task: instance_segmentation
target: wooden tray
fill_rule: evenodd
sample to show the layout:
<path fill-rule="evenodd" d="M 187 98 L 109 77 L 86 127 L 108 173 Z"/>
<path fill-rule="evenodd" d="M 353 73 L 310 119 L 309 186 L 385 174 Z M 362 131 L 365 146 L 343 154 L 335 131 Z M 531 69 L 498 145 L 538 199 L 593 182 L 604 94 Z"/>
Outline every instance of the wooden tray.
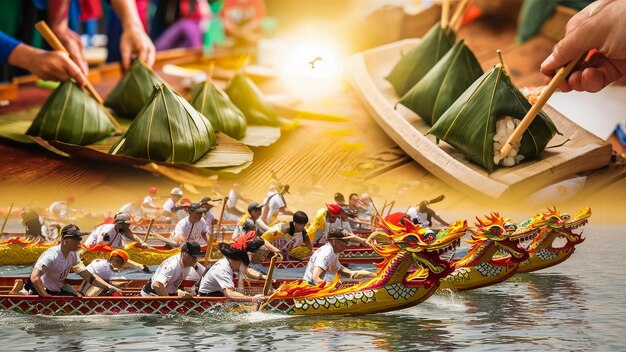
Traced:
<path fill-rule="evenodd" d="M 401 53 L 406 52 L 417 43 L 420 39 L 408 39 L 365 51 L 349 57 L 347 66 L 350 83 L 377 123 L 405 152 L 426 169 L 445 182 L 466 193 L 497 198 L 512 194 L 528 194 L 567 176 L 580 172 L 600 168 L 610 163 L 612 147 L 609 143 L 596 137 L 568 119 L 549 106 L 543 108 L 564 136 L 557 136 L 551 140 L 548 147 L 560 144 L 569 138 L 569 142 L 562 146 L 546 149 L 538 159 L 525 162 L 510 168 L 499 168 L 490 174 L 481 167 L 468 161 L 461 152 L 442 141 L 437 145 L 433 136 L 424 136 L 430 127 L 425 123 L 415 113 L 400 105 L 394 110 L 394 106 L 399 99 L 389 82 L 384 78 L 401 57 Z"/>

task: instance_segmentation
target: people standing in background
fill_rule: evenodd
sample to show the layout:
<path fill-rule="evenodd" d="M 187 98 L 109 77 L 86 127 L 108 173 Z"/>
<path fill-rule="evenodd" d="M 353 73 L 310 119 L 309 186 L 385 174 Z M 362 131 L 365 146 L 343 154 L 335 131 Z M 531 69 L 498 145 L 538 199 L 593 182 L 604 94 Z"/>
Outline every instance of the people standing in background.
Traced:
<path fill-rule="evenodd" d="M 266 15 L 266 8 L 264 0 L 224 0 L 224 4 L 221 13 L 226 34 L 234 39 L 236 46 L 243 46 L 256 44 L 262 38 L 262 21 Z"/>
<path fill-rule="evenodd" d="M 210 15 L 210 12 L 207 0 L 180 0 L 180 19 L 168 27 L 158 38 L 155 42 L 155 46 L 158 51 L 176 48 L 196 48 L 202 46 L 203 33 L 203 29 Z"/>

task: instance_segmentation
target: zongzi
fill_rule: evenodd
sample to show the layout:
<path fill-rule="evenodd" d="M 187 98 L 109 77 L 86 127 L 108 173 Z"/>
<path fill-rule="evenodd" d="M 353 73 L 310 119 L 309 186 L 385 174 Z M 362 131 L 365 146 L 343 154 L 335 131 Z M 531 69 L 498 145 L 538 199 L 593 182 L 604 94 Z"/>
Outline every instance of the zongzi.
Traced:
<path fill-rule="evenodd" d="M 130 68 L 123 77 L 106 98 L 104 105 L 112 109 L 118 115 L 127 118 L 134 118 L 139 112 L 151 96 L 155 85 L 165 83 L 148 67 L 141 60 L 137 59 L 133 63 Z"/>
<path fill-rule="evenodd" d="M 281 122 L 273 107 L 265 101 L 262 93 L 256 85 L 246 76 L 242 73 L 239 73 L 234 76 L 225 90 L 231 100 L 243 113 L 246 118 L 248 125 L 280 126 Z"/>
<path fill-rule="evenodd" d="M 393 68 L 386 78 L 393 86 L 398 96 L 403 96 L 430 71 L 433 66 L 439 61 L 454 44 L 456 35 L 454 31 L 449 27 L 442 29 L 438 22 L 420 41 L 415 47 L 405 54 Z"/>
<path fill-rule="evenodd" d="M 497 64 L 473 83 L 439 119 L 432 127 L 429 132 L 460 150 L 468 159 L 482 166 L 489 172 L 493 171 L 494 167 L 500 163 L 504 166 L 512 166 L 524 159 L 532 159 L 538 156 L 545 148 L 548 143 L 558 131 L 552 121 L 544 112 L 540 112 L 537 118 L 533 121 L 525 132 L 511 159 L 507 160 L 498 160 L 497 153 L 502 147 L 498 145 L 502 140 L 506 140 L 515 127 L 532 106 L 524 96 L 513 84 L 501 64 Z"/>
<path fill-rule="evenodd" d="M 176 93 L 167 84 L 155 85 L 151 98 L 134 120 L 118 142 L 113 145 L 109 153 L 157 161 L 177 163 L 194 163 L 207 153 L 210 149 L 216 145 L 216 136 L 210 121 L 192 107 L 185 99 Z"/>
<path fill-rule="evenodd" d="M 216 130 L 236 139 L 242 139 L 246 134 L 247 125 L 245 117 L 241 111 L 231 102 L 226 93 L 208 80 L 193 87 L 192 93 L 191 104 L 211 122 L 211 124 Z"/>
<path fill-rule="evenodd" d="M 108 112 L 93 98 L 85 92 L 73 81 L 63 81 L 48 98 L 37 115 L 26 133 L 27 135 L 40 137 L 46 140 L 53 140 L 76 145 L 88 145 L 99 141 L 111 135 L 114 131 Z"/>
<path fill-rule="evenodd" d="M 437 120 L 457 99 L 465 90 L 483 74 L 480 65 L 469 48 L 460 39 L 427 74 L 400 99 L 399 103 L 414 111 L 427 123 L 432 126 Z"/>

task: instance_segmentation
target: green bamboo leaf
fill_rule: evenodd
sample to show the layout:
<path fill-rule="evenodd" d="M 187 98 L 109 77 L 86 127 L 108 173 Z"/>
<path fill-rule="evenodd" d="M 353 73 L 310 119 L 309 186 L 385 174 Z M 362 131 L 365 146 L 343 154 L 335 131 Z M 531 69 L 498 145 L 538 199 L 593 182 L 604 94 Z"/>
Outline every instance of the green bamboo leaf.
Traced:
<path fill-rule="evenodd" d="M 165 83 L 148 67 L 141 60 L 137 59 L 133 63 L 130 68 L 123 77 L 106 98 L 104 105 L 112 109 L 118 115 L 127 118 L 134 118 L 139 112 L 151 96 L 155 85 Z"/>
<path fill-rule="evenodd" d="M 212 126 L 218 131 L 222 132 L 235 139 L 242 139 L 246 134 L 246 130 L 247 126 L 245 116 L 230 100 L 224 92 L 208 80 L 195 86 L 192 91 L 191 104 L 210 121 Z"/>
<path fill-rule="evenodd" d="M 480 65 L 469 48 L 460 39 L 428 73 L 400 99 L 399 103 L 410 109 L 420 116 L 426 123 L 432 126 L 438 119 L 457 99 L 465 90 L 483 74 Z"/>
<path fill-rule="evenodd" d="M 405 94 L 429 72 L 432 67 L 439 61 L 454 44 L 456 35 L 454 31 L 448 27 L 445 31 L 441 29 L 441 25 L 437 23 L 431 29 L 420 41 L 415 47 L 405 54 L 393 68 L 386 78 L 393 86 L 399 97 Z"/>
<path fill-rule="evenodd" d="M 73 81 L 63 81 L 48 98 L 26 132 L 27 135 L 40 137 L 46 140 L 54 140 L 70 144 L 85 145 L 97 142 L 111 135 L 114 131 L 114 127 L 111 123 L 109 114 L 98 102 L 85 92 Z"/>
<path fill-rule="evenodd" d="M 518 120 L 523 119 L 531 105 L 503 71 L 502 65 L 496 65 L 474 82 L 438 120 L 428 132 L 459 149 L 468 159 L 484 167 L 488 172 L 492 172 L 495 166 L 494 161 L 493 138 L 496 132 L 496 121 L 506 116 L 510 116 Z M 536 158 L 545 148 L 548 143 L 558 131 L 549 117 L 542 110 L 522 136 L 519 154 L 524 156 L 526 160 Z"/>
<path fill-rule="evenodd" d="M 249 78 L 242 73 L 238 73 L 233 78 L 225 90 L 231 100 L 243 113 L 246 118 L 248 125 L 280 126 L 282 124 L 275 110 L 270 104 L 266 102 L 261 91 Z"/>
<path fill-rule="evenodd" d="M 156 161 L 160 161 L 176 163 L 193 163 L 199 160 L 212 148 L 216 145 L 216 138 L 214 130 L 208 119 L 198 112 L 183 98 L 165 84 L 155 86 L 150 100 L 143 108 L 120 139 L 110 148 L 109 153 L 113 153 L 119 148 L 116 155 L 128 156 Z"/>

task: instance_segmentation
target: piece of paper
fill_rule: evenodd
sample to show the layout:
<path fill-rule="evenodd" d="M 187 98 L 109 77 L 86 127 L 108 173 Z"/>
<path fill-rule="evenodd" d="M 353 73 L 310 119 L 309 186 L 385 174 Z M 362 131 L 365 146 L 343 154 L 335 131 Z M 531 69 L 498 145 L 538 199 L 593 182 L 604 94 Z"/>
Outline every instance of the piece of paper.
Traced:
<path fill-rule="evenodd" d="M 626 86 L 610 86 L 597 93 L 578 92 L 574 91 L 566 93 L 557 92 L 549 99 L 548 103 L 563 115 L 595 135 L 603 139 L 608 139 L 613 133 L 617 125 L 626 123 Z"/>

